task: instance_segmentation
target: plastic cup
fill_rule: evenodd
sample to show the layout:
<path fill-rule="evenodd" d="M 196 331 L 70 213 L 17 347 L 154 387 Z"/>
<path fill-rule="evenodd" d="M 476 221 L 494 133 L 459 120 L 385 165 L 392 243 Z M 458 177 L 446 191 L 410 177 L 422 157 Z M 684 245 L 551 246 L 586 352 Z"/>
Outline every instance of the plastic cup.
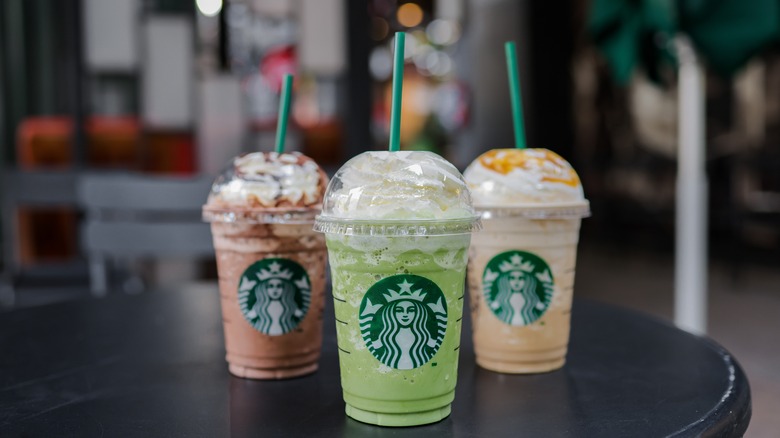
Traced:
<path fill-rule="evenodd" d="M 323 171 L 309 158 L 297 153 L 274 153 L 251 153 L 235 159 L 229 168 L 215 181 L 207 203 L 203 208 L 204 220 L 210 221 L 216 254 L 227 361 L 230 373 L 239 377 L 258 379 L 284 379 L 312 373 L 317 370 L 322 340 L 322 321 L 327 253 L 323 236 L 312 231 L 313 219 L 320 210 L 327 178 Z"/>
<path fill-rule="evenodd" d="M 317 218 L 315 229 L 325 233 L 330 260 L 342 386 L 347 415 L 361 422 L 386 426 L 411 426 L 436 422 L 449 416 L 456 386 L 465 276 L 471 232 L 479 227 L 479 219 L 472 208 L 469 194 L 461 175 L 452 165 L 432 152 L 367 152 L 352 159 L 336 173 L 326 192 L 322 214 Z"/>
<path fill-rule="evenodd" d="M 569 164 L 555 153 L 544 149 L 500 149 L 487 152 L 474 161 L 463 174 L 473 194 L 475 207 L 482 216 L 484 230 L 472 241 L 469 264 L 469 283 L 474 345 L 477 364 L 488 370 L 505 373 L 540 373 L 562 368 L 568 347 L 577 248 L 581 218 L 589 215 L 589 203 L 584 199 L 579 178 Z"/>

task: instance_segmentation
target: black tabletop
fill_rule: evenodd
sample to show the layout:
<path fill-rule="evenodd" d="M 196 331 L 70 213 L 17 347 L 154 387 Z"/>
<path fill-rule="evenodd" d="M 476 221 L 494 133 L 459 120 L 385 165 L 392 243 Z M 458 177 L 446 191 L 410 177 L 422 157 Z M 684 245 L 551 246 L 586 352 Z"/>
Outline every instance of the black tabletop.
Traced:
<path fill-rule="evenodd" d="M 708 339 L 696 337 L 641 314 L 585 300 L 574 300 L 573 331 L 567 365 L 561 371 L 529 376 L 503 375 L 483 370 L 475 365 L 466 317 L 453 415 L 435 425 L 396 429 L 365 425 L 344 416 L 332 311 L 326 310 L 324 351 L 317 374 L 285 381 L 253 381 L 232 377 L 227 373 L 217 290 L 142 294 L 60 304 L 0 314 L 0 436 L 209 436 L 316 437 L 447 436 L 470 437 L 513 436 L 741 436 L 746 430 L 751 414 L 750 390 L 742 369 L 728 352 Z"/>

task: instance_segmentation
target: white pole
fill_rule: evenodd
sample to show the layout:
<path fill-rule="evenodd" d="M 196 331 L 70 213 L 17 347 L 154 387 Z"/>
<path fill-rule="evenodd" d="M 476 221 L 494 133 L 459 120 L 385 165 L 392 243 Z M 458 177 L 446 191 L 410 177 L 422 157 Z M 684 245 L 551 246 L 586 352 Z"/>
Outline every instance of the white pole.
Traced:
<path fill-rule="evenodd" d="M 707 232 L 708 226 L 707 179 L 705 169 L 705 146 L 704 75 L 695 51 L 689 39 L 685 36 L 678 36 L 675 41 L 679 62 L 678 92 L 679 120 L 678 170 L 676 192 L 675 296 L 675 322 L 678 327 L 696 334 L 706 334 L 708 305 L 707 290 Z"/>

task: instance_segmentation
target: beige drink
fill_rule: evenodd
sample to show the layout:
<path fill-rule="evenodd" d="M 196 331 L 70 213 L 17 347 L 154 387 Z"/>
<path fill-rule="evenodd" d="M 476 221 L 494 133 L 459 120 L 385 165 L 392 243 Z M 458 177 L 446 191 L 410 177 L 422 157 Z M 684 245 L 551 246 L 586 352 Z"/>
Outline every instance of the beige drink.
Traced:
<path fill-rule="evenodd" d="M 309 158 L 299 154 L 256 153 L 237 158 L 230 169 L 216 181 L 204 210 L 204 218 L 210 221 L 216 254 L 223 321 L 229 371 L 236 376 L 259 379 L 282 379 L 311 373 L 317 369 L 322 339 L 322 317 L 327 253 L 323 236 L 312 231 L 313 219 L 319 211 L 327 179 L 321 169 Z"/>
<path fill-rule="evenodd" d="M 476 159 L 464 174 L 473 195 L 475 206 L 483 215 L 483 231 L 473 239 L 470 251 L 469 270 L 469 285 L 476 361 L 482 367 L 493 371 L 509 373 L 530 373 L 551 371 L 563 367 L 568 344 L 577 247 L 581 218 L 588 214 L 588 203 L 584 199 L 578 177 L 569 164 L 555 153 L 542 149 L 505 149 L 491 151 Z"/>

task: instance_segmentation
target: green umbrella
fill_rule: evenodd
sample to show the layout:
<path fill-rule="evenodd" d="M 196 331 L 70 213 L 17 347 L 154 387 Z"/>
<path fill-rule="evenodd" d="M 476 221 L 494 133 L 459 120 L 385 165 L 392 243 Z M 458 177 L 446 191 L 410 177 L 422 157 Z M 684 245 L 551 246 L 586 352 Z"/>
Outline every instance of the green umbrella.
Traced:
<path fill-rule="evenodd" d="M 728 77 L 741 67 L 754 55 L 780 36 L 780 0 L 593 0 L 588 21 L 588 30 L 607 59 L 614 75 L 619 83 L 626 83 L 637 65 L 641 65 L 651 78 L 657 79 L 660 66 L 673 59 L 670 49 L 669 38 L 679 32 L 689 36 L 698 52 L 717 73 Z"/>
<path fill-rule="evenodd" d="M 780 0 L 731 0 L 701 1 L 687 0 L 680 3 L 681 28 L 689 35 L 699 52 L 707 59 L 708 63 L 715 71 L 728 76 L 743 66 L 751 58 L 780 36 Z"/>

